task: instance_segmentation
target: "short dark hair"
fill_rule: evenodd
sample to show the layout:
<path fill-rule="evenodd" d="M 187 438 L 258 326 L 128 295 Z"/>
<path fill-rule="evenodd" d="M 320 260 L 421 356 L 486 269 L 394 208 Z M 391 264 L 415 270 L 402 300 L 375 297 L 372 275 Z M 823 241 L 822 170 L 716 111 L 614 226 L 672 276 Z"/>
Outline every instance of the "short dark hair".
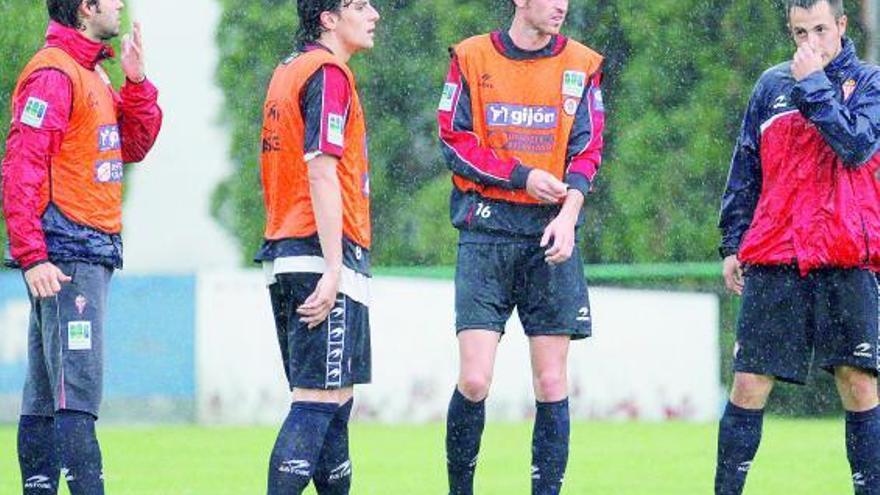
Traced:
<path fill-rule="evenodd" d="M 83 0 L 47 0 L 47 8 L 50 19 L 65 26 L 81 30 L 82 26 L 81 20 L 79 17 L 78 10 Z M 86 0 L 87 5 L 97 5 L 98 0 Z"/>
<path fill-rule="evenodd" d="M 806 9 L 810 9 L 818 3 L 823 1 L 828 3 L 836 20 L 841 18 L 845 13 L 843 0 L 785 0 L 786 11 L 786 15 L 790 16 L 792 9 L 796 7 Z"/>
<path fill-rule="evenodd" d="M 352 0 L 298 0 L 297 5 L 298 9 L 299 25 L 296 37 L 298 44 L 301 46 L 317 41 L 325 30 L 321 22 L 320 16 L 324 11 L 335 12 L 339 12 L 343 6 L 350 4 Z"/>

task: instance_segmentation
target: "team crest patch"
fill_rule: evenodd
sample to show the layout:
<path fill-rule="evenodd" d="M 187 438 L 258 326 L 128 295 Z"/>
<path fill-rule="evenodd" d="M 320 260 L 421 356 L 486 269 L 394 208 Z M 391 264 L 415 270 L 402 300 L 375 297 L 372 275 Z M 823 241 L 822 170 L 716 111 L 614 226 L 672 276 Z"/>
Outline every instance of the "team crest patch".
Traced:
<path fill-rule="evenodd" d="M 41 128 L 49 106 L 47 102 L 34 97 L 29 97 L 22 112 L 20 120 L 23 124 L 36 128 Z"/>
<path fill-rule="evenodd" d="M 451 111 L 453 107 L 454 99 L 456 93 L 458 89 L 458 85 L 451 83 L 445 83 L 442 95 L 439 104 L 438 109 L 441 111 Z"/>
<path fill-rule="evenodd" d="M 342 147 L 344 143 L 344 135 L 343 130 L 344 124 L 344 120 L 342 115 L 332 113 L 328 113 L 327 122 L 327 141 L 331 144 Z"/>
<path fill-rule="evenodd" d="M 99 127 L 98 134 L 98 147 L 100 152 L 102 152 L 121 149 L 121 143 L 118 125 L 112 124 L 110 125 L 104 125 Z"/>
<path fill-rule="evenodd" d="M 82 315 L 85 311 L 88 302 L 86 297 L 81 294 L 77 295 L 74 302 L 79 315 Z"/>
<path fill-rule="evenodd" d="M 601 89 L 595 88 L 593 93 L 594 109 L 599 112 L 604 112 L 605 108 L 604 109 L 604 104 L 603 95 Z"/>
<path fill-rule="evenodd" d="M 68 350 L 88 350 L 92 349 L 92 329 L 90 321 L 72 321 L 68 323 Z"/>
<path fill-rule="evenodd" d="M 571 116 L 575 115 L 578 105 L 578 100 L 574 98 L 566 98 L 563 105 L 564 112 L 568 115 Z"/>
<path fill-rule="evenodd" d="M 852 79 L 848 79 L 842 86 L 843 97 L 844 101 L 847 101 L 853 93 L 855 89 L 856 85 L 856 81 Z"/>
<path fill-rule="evenodd" d="M 584 72 L 576 71 L 565 71 L 563 75 L 562 96 L 570 96 L 580 98 L 583 94 L 586 84 L 586 75 Z"/>
<path fill-rule="evenodd" d="M 122 182 L 124 173 L 123 161 L 119 160 L 99 160 L 96 164 L 96 181 L 100 183 L 117 183 Z"/>

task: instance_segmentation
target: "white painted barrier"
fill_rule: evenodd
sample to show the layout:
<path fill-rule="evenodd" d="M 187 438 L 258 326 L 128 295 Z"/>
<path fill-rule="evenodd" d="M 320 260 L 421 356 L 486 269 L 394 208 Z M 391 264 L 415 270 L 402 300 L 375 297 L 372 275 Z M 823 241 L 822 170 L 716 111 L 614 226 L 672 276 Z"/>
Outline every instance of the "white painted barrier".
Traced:
<path fill-rule="evenodd" d="M 676 419 L 707 421 L 717 417 L 720 401 L 718 330 L 719 313 L 717 296 L 704 294 L 595 288 L 591 289 L 594 337 L 571 345 L 569 375 L 573 416 L 582 418 L 663 420 Z M 199 274 L 196 293 L 196 362 L 197 418 L 204 423 L 277 423 L 290 405 L 267 292 L 258 271 Z M 355 409 L 356 417 L 392 422 L 442 420 L 457 374 L 457 349 L 454 333 L 453 282 L 379 277 L 373 280 L 371 315 L 373 355 L 373 384 L 358 388 Z M 493 386 L 487 406 L 490 420 L 518 420 L 534 412 L 527 344 L 517 317 L 512 317 L 499 349 Z"/>

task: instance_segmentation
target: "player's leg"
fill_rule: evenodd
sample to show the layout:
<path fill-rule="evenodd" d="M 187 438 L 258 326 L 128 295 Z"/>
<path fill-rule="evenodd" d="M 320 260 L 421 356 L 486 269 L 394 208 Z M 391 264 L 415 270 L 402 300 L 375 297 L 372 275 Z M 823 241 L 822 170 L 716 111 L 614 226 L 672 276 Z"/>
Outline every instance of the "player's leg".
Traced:
<path fill-rule="evenodd" d="M 750 267 L 747 271 L 737 330 L 737 340 L 734 351 L 734 378 L 730 398 L 719 424 L 715 489 L 716 495 L 738 495 L 742 493 L 748 473 L 760 445 L 765 404 L 776 379 L 802 384 L 807 377 L 810 362 L 813 297 L 810 280 L 802 280 L 796 269 L 789 267 Z"/>
<path fill-rule="evenodd" d="M 449 404 L 447 418 L 446 445 L 449 491 L 450 495 L 469 495 L 473 493 L 473 482 L 485 420 L 485 401 L 489 391 L 492 379 L 496 353 L 501 334 L 494 330 L 469 329 L 458 332 L 460 366 L 458 382 Z"/>
<path fill-rule="evenodd" d="M 99 495 L 104 493 L 104 482 L 102 456 L 95 429 L 102 397 L 103 367 L 103 325 L 105 320 L 108 290 L 112 269 L 96 264 L 75 262 L 58 264 L 59 268 L 73 279 L 70 283 L 64 285 L 55 298 L 43 301 L 41 309 L 44 326 L 44 345 L 52 356 L 49 360 L 49 371 L 54 394 L 54 437 L 62 472 L 72 495 Z"/>
<path fill-rule="evenodd" d="M 40 300 L 31 296 L 31 310 L 28 339 L 28 369 L 23 393 L 22 412 L 18 427 L 17 448 L 24 495 L 57 494 L 60 468 L 54 438 L 54 412 L 53 397 L 43 344 L 39 306 Z"/>
<path fill-rule="evenodd" d="M 348 426 L 354 399 L 349 391 L 345 395 L 339 396 L 339 406 L 328 426 L 313 479 L 318 495 L 346 495 L 351 490 L 353 466 L 349 451 L 349 431 Z M 368 308 L 349 298 L 346 306 L 347 323 L 343 359 L 343 363 L 351 363 L 350 370 L 351 379 L 344 381 L 361 384 L 370 382 L 370 336 Z M 342 390 L 351 391 L 350 387 Z M 350 367 L 346 365 L 346 370 Z"/>
<path fill-rule="evenodd" d="M 579 250 L 575 248 L 570 259 L 559 265 L 548 265 L 544 259 L 544 249 L 536 244 L 522 247 L 523 264 L 516 293 L 518 313 L 529 338 L 534 390 L 536 398 L 536 412 L 532 442 L 532 494 L 560 494 L 568 459 L 570 428 L 567 376 L 567 356 L 571 340 L 585 338 L 591 334 L 592 324 L 588 292 Z"/>
<path fill-rule="evenodd" d="M 498 342 L 513 308 L 511 296 L 513 284 L 511 246 L 503 244 L 461 244 L 459 248 L 455 282 L 456 294 L 456 329 L 459 342 L 459 377 L 449 404 L 447 419 L 446 446 L 449 493 L 453 495 L 469 495 L 473 493 L 473 481 L 485 419 L 485 402 L 491 383 Z"/>
<path fill-rule="evenodd" d="M 300 320 L 294 309 L 311 294 L 320 278 L 320 274 L 292 273 L 277 275 L 277 282 L 269 288 L 286 372 L 292 391 L 292 402 L 290 410 L 278 434 L 270 459 L 268 478 L 268 495 L 300 494 L 313 478 L 328 430 L 341 405 L 351 400 L 353 380 L 348 367 L 344 365 L 351 357 L 349 335 L 347 324 L 347 316 L 351 301 L 340 293 L 327 321 L 310 330 Z M 359 369 L 357 364 L 352 364 L 352 371 Z"/>
<path fill-rule="evenodd" d="M 834 373 L 836 383 L 846 414 L 846 442 L 848 459 L 851 467 L 854 491 L 858 495 L 880 495 L 880 411 L 878 407 L 877 374 L 880 357 L 878 353 L 878 298 L 880 294 L 874 274 L 866 270 L 848 270 L 830 270 L 824 274 L 821 288 L 826 303 L 816 342 L 816 359 L 821 367 Z"/>
<path fill-rule="evenodd" d="M 530 350 L 534 388 L 536 399 L 536 413 L 533 431 L 532 450 L 532 493 L 543 495 L 556 494 L 560 493 L 568 459 L 569 447 L 570 425 L 567 379 L 567 360 L 570 337 L 566 335 L 550 335 L 530 337 Z"/>

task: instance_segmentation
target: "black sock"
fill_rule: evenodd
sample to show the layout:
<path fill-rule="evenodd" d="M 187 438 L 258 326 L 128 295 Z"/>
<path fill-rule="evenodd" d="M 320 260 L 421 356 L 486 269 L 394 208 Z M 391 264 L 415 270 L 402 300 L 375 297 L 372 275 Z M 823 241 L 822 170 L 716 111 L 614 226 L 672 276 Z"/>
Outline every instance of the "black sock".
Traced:
<path fill-rule="evenodd" d="M 53 417 L 26 415 L 21 415 L 18 427 L 18 456 L 22 479 L 24 495 L 43 495 L 49 493 L 57 493 L 60 469 L 54 437 L 54 421 Z"/>
<path fill-rule="evenodd" d="M 353 402 L 353 398 L 339 407 L 328 427 L 315 473 L 313 479 L 318 495 L 347 495 L 350 491 L 352 475 L 352 466 L 349 453 L 349 443 L 348 426 Z"/>
<path fill-rule="evenodd" d="M 339 406 L 334 403 L 304 402 L 293 402 L 290 412 L 280 430 L 270 458 L 268 481 L 268 495 L 299 495 L 311 481 L 328 426 Z"/>
<path fill-rule="evenodd" d="M 763 416 L 763 409 L 753 410 L 745 409 L 728 402 L 719 426 L 715 490 L 716 495 L 740 495 L 743 490 L 747 475 L 759 446 L 762 432 Z"/>
<path fill-rule="evenodd" d="M 534 426 L 532 445 L 532 495 L 556 495 L 560 493 L 568 459 L 570 428 L 569 403 L 567 398 L 556 402 L 536 402 L 537 409 Z"/>
<path fill-rule="evenodd" d="M 456 389 L 450 401 L 447 418 L 446 446 L 449 489 L 450 495 L 473 495 L 473 482 L 481 438 L 485 422 L 485 401 L 473 402 L 469 400 Z"/>
<path fill-rule="evenodd" d="M 56 413 L 54 420 L 55 439 L 61 466 L 61 471 L 67 482 L 71 495 L 104 495 L 104 486 L 102 458 L 95 430 L 95 417 L 88 413 L 69 410 L 61 410 Z"/>

